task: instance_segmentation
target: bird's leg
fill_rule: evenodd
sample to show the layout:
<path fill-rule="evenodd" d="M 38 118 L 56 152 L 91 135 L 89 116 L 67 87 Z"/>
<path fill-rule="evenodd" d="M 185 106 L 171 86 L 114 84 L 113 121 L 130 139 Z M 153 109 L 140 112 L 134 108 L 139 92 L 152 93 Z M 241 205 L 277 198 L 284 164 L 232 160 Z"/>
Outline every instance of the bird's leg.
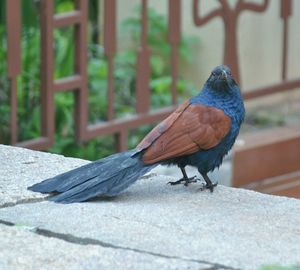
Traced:
<path fill-rule="evenodd" d="M 168 184 L 173 185 L 181 184 L 183 181 L 185 186 L 188 186 L 188 184 L 193 182 L 197 182 L 196 176 L 190 177 L 190 178 L 188 177 L 184 167 L 180 167 L 181 171 L 183 175 L 183 178 L 179 179 L 178 181 L 168 182 Z"/>
<path fill-rule="evenodd" d="M 216 187 L 218 183 L 216 182 L 217 183 L 212 183 L 212 182 L 208 176 L 206 175 L 208 174 L 202 174 L 201 172 L 201 174 L 204 179 L 206 183 L 206 186 L 205 184 L 204 189 L 209 189 L 212 193 L 214 189 L 214 187 Z"/>

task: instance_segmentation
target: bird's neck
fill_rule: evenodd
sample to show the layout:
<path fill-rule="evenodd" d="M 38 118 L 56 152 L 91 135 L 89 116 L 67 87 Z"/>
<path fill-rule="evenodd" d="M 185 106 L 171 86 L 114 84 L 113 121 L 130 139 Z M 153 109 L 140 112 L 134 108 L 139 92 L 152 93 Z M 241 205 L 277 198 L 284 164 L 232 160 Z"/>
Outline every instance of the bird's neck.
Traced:
<path fill-rule="evenodd" d="M 228 115 L 231 119 L 239 124 L 244 120 L 245 112 L 243 100 L 239 89 L 237 86 L 231 87 L 225 91 L 215 90 L 209 89 L 208 85 L 204 85 L 202 91 L 196 96 L 191 99 L 191 103 L 199 103 L 203 104 L 207 106 L 211 106 L 215 107 L 224 111 L 224 113 Z"/>

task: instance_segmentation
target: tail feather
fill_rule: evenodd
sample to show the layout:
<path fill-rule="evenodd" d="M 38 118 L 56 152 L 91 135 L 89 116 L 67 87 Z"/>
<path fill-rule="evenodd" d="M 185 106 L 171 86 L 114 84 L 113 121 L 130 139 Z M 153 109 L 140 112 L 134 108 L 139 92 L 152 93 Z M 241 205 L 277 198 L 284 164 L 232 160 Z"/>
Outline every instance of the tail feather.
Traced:
<path fill-rule="evenodd" d="M 137 179 L 141 176 L 142 176 L 148 172 L 153 168 L 157 166 L 157 165 L 144 166 L 146 165 L 142 166 L 139 166 L 139 168 L 135 167 L 134 166 L 129 169 L 124 171 L 125 173 L 126 174 L 122 177 L 119 177 L 115 179 L 115 182 L 111 189 L 110 189 L 108 194 L 105 195 L 110 196 L 115 196 L 119 194 L 122 190 L 124 190 L 132 184 Z"/>
<path fill-rule="evenodd" d="M 89 183 L 89 181 L 81 184 L 67 191 L 50 198 L 49 200 L 52 201 L 64 203 L 80 202 L 85 201 L 94 197 L 104 195 L 108 192 L 112 184 L 114 183 L 111 178 L 109 178 L 103 181 L 99 182 L 97 177 L 96 179 L 94 179 L 93 183 Z"/>
<path fill-rule="evenodd" d="M 103 159 L 87 164 L 83 166 L 62 174 L 49 179 L 47 179 L 28 188 L 30 190 L 43 193 L 58 192 L 61 193 L 49 199 L 52 201 L 66 203 L 85 201 L 94 197 L 103 195 L 110 196 L 115 196 L 132 184 L 141 176 L 157 165 L 145 165 L 141 160 L 139 156 L 132 157 L 131 151 L 123 152 L 124 153 L 115 154 Z"/>
<path fill-rule="evenodd" d="M 110 156 L 90 163 L 77 168 L 67 172 L 63 173 L 52 178 L 47 179 L 39 183 L 32 185 L 27 189 L 37 192 L 45 193 L 56 192 L 64 192 L 90 179 L 92 179 L 98 175 L 104 173 L 106 168 L 102 165 L 108 165 L 110 161 L 117 158 L 118 153 Z"/>

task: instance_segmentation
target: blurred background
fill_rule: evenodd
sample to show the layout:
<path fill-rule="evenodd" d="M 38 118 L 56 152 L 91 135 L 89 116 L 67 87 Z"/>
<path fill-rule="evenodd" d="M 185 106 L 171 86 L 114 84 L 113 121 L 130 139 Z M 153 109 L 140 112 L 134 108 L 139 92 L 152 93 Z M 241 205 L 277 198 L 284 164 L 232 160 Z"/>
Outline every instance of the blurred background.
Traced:
<path fill-rule="evenodd" d="M 167 116 L 181 102 L 199 91 L 213 68 L 222 63 L 229 65 L 241 87 L 246 103 L 247 117 L 234 150 L 216 176 L 220 182 L 229 185 L 254 189 L 263 192 L 300 198 L 300 30 L 300 2 L 289 0 L 214 0 L 210 1 L 192 0 L 40 0 L 7 0 L 0 3 L 0 143 L 18 146 L 92 160 L 134 147 L 153 126 Z"/>

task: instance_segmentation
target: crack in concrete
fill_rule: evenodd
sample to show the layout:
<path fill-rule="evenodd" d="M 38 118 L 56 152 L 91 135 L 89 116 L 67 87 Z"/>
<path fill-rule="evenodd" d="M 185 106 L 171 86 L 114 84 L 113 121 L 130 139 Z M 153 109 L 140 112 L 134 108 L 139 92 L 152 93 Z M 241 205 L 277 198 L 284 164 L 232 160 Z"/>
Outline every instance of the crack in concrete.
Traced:
<path fill-rule="evenodd" d="M 66 234 L 54 232 L 46 229 L 36 228 L 29 231 L 44 237 L 54 238 L 71 243 L 81 245 L 91 245 L 100 246 L 106 248 L 118 249 L 140 253 L 159 257 L 169 259 L 176 259 L 188 262 L 193 262 L 201 264 L 206 264 L 209 266 L 203 270 L 224 270 L 222 269 L 231 270 L 239 270 L 238 268 L 234 268 L 229 266 L 221 265 L 223 264 L 212 263 L 204 260 L 192 259 L 183 258 L 178 256 L 172 256 L 149 251 L 145 250 L 140 250 L 140 249 L 121 246 L 105 242 L 97 239 L 80 237 L 75 236 L 71 234 Z M 17 226 L 14 223 L 0 219 L 0 224 L 8 226 Z"/>
<path fill-rule="evenodd" d="M 2 224 L 8 226 L 15 226 L 15 224 L 14 223 L 3 220 L 0 220 L 0 224 Z"/>
<path fill-rule="evenodd" d="M 213 266 L 209 266 L 211 267 L 200 269 L 203 270 L 216 270 L 231 269 L 235 269 L 233 268 L 223 268 L 221 265 L 221 268 L 217 267 L 214 265 Z"/>
<path fill-rule="evenodd" d="M 176 259 L 185 261 L 211 265 L 208 269 L 224 269 L 235 270 L 234 268 L 226 266 L 219 264 L 212 263 L 207 261 L 194 259 L 188 259 L 175 256 L 166 255 L 150 251 L 127 247 L 116 245 L 109 243 L 96 239 L 79 237 L 69 234 L 65 234 L 59 233 L 44 229 L 37 228 L 34 233 L 47 237 L 52 237 L 57 238 L 63 240 L 67 242 L 83 245 L 97 245 L 106 248 L 118 249 L 136 252 L 139 253 L 151 255 L 169 259 Z"/>
<path fill-rule="evenodd" d="M 31 198 L 21 199 L 14 202 L 8 202 L 1 205 L 0 204 L 0 209 L 3 208 L 13 207 L 17 205 L 26 204 L 42 202 L 42 201 L 46 201 L 48 197 L 45 197 L 41 198 Z"/>

